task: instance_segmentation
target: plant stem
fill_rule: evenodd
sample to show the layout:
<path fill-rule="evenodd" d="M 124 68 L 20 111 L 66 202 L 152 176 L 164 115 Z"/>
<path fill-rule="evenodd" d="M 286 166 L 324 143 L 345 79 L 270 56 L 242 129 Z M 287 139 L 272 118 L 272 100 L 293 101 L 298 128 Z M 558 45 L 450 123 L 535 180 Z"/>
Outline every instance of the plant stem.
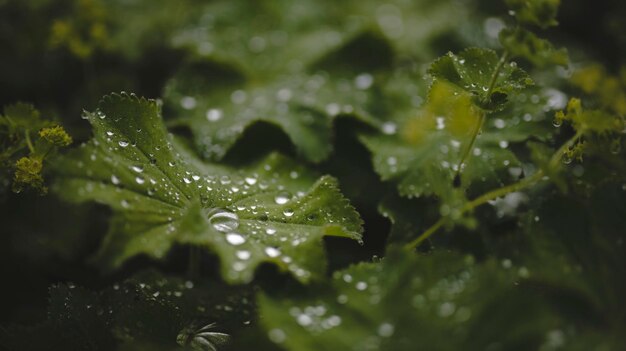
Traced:
<path fill-rule="evenodd" d="M 35 149 L 31 141 L 30 135 L 29 134 L 29 130 L 25 130 L 24 135 L 25 133 L 25 139 L 28 147 L 31 153 L 34 153 L 35 151 Z"/>
<path fill-rule="evenodd" d="M 483 111 L 480 116 L 478 120 L 472 133 L 471 139 L 469 144 L 466 148 L 464 153 L 459 163 L 458 162 L 456 173 L 454 177 L 455 181 L 459 177 L 462 171 L 462 166 L 466 161 L 471 152 L 482 127 L 486 118 L 486 113 L 487 112 Z M 508 51 L 504 51 L 490 79 L 488 89 L 484 98 L 482 102 L 485 104 L 489 102 L 492 93 L 496 83 L 504 64 L 508 61 L 509 55 Z"/>
<path fill-rule="evenodd" d="M 543 170 L 539 170 L 530 177 L 513 184 L 490 191 L 467 203 L 461 210 L 461 215 L 466 213 L 490 201 L 514 192 L 519 191 L 531 186 L 542 179 L 545 174 Z M 412 241 L 405 245 L 405 249 L 413 250 L 419 246 L 422 242 L 430 237 L 435 233 L 444 225 L 445 220 L 443 217 Z M 575 142 L 583 136 L 583 132 L 579 131 L 558 149 L 548 163 L 549 169 L 554 169 L 558 164 L 563 155 Z"/>
<path fill-rule="evenodd" d="M 509 57 L 509 53 L 508 51 L 504 51 L 490 79 L 488 89 L 485 96 L 483 100 L 483 103 L 487 103 L 490 99 L 492 94 L 499 75 L 506 62 L 508 61 Z"/>
<path fill-rule="evenodd" d="M 487 202 L 517 191 L 524 189 L 532 185 L 541 179 L 544 175 L 543 171 L 540 170 L 531 177 L 505 187 L 496 189 L 482 195 L 466 204 L 461 210 L 461 215 L 462 215 Z M 414 240 L 405 245 L 405 248 L 410 249 L 415 249 L 418 245 L 431 236 L 445 223 L 445 219 L 442 217 L 434 224 Z"/>

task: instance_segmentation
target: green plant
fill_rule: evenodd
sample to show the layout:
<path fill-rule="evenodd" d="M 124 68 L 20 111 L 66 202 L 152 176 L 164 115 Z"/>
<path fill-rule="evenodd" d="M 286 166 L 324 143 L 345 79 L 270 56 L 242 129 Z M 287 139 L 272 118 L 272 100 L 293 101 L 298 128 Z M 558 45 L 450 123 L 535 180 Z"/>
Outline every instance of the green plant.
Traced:
<path fill-rule="evenodd" d="M 65 48 L 96 76 L 102 60 L 112 56 L 134 68 L 137 60 L 146 66 L 153 51 L 183 56 L 167 62 L 172 74 L 163 86 L 162 101 L 123 92 L 106 95 L 79 120 L 65 120 L 82 144 L 57 153 L 73 141 L 60 125 L 42 120 L 31 105 L 8 106 L 1 117 L 3 182 L 17 192 L 29 186 L 47 195 L 53 205 L 40 205 L 27 194 L 7 194 L 5 210 L 9 231 L 35 234 L 10 237 L 34 265 L 52 261 L 63 282 L 50 285 L 47 316 L 37 324 L 10 323 L 2 327 L 1 345 L 10 349 L 167 350 L 275 349 L 280 350 L 621 350 L 625 345 L 626 311 L 623 306 L 625 266 L 626 168 L 623 149 L 626 84 L 623 67 L 617 74 L 581 54 L 576 41 L 571 41 L 573 65 L 567 51 L 538 36 L 536 29 L 558 31 L 559 0 L 506 0 L 497 6 L 510 15 L 495 17 L 477 2 L 433 1 L 330 1 L 266 2 L 198 1 L 142 3 L 90 1 L 65 2 L 43 50 Z M 75 223 L 73 232 L 34 214 L 57 206 L 57 198 L 69 204 L 70 211 L 50 209 L 53 215 Z M 168 39 L 160 43 L 137 29 L 155 27 Z M 31 242 L 42 242 L 54 258 L 39 254 Z M 51 4 L 44 2 L 27 10 L 36 13 Z M 444 44 L 455 50 L 436 59 Z M 34 225 L 22 219 L 35 215 Z"/>

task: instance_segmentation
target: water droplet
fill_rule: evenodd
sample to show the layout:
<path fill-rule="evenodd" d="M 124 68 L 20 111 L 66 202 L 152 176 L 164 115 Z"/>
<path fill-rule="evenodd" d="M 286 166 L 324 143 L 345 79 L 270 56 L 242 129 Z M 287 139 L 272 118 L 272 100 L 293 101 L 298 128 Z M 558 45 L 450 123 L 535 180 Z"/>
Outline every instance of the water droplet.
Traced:
<path fill-rule="evenodd" d="M 274 235 L 276 233 L 276 229 L 272 228 L 267 228 L 266 230 L 266 234 L 270 235 Z"/>
<path fill-rule="evenodd" d="M 506 122 L 502 119 L 500 119 L 498 118 L 494 120 L 494 126 L 498 129 L 502 129 L 506 126 Z"/>
<path fill-rule="evenodd" d="M 436 117 L 436 129 L 439 130 L 443 130 L 445 127 L 445 121 L 444 117 Z"/>
<path fill-rule="evenodd" d="M 236 104 L 241 104 L 245 102 L 247 98 L 247 95 L 245 91 L 241 90 L 235 90 L 231 95 L 231 101 Z"/>
<path fill-rule="evenodd" d="M 508 147 L 509 145 L 508 141 L 503 140 L 498 143 L 498 144 L 500 148 L 504 149 Z"/>
<path fill-rule="evenodd" d="M 120 184 L 120 180 L 119 179 L 116 175 L 112 175 L 111 178 L 111 182 L 115 185 L 116 185 Z"/>
<path fill-rule="evenodd" d="M 139 185 L 140 183 L 140 185 L 145 183 L 145 179 L 143 178 L 138 176 L 138 177 L 135 178 L 135 180 Z"/>
<path fill-rule="evenodd" d="M 215 122 L 219 120 L 223 117 L 223 113 L 221 109 L 216 109 L 215 108 L 207 110 L 206 115 L 206 119 L 211 122 Z"/>
<path fill-rule="evenodd" d="M 552 122 L 552 125 L 557 128 L 561 126 L 563 121 L 561 120 L 563 119 L 559 118 L 555 117 Z"/>
<path fill-rule="evenodd" d="M 273 329 L 268 332 L 268 336 L 271 341 L 275 343 L 283 343 L 286 339 L 286 333 L 281 329 L 277 328 Z"/>
<path fill-rule="evenodd" d="M 124 148 L 128 146 L 129 144 L 129 142 L 124 140 L 120 140 L 118 143 L 120 147 Z"/>
<path fill-rule="evenodd" d="M 299 314 L 296 319 L 298 324 L 302 326 L 308 326 L 312 324 L 313 320 L 310 315 L 304 314 Z"/>
<path fill-rule="evenodd" d="M 444 317 L 448 317 L 455 313 L 456 308 L 455 304 L 451 302 L 444 302 L 439 306 L 439 310 L 438 312 L 439 316 Z"/>
<path fill-rule="evenodd" d="M 364 73 L 359 75 L 355 78 L 355 85 L 358 89 L 362 90 L 366 90 L 372 86 L 374 80 L 372 75 L 368 73 Z"/>
<path fill-rule="evenodd" d="M 250 251 L 244 250 L 240 250 L 236 252 L 236 254 L 237 258 L 241 260 L 248 260 L 251 256 L 251 255 Z"/>
<path fill-rule="evenodd" d="M 268 256 L 273 258 L 277 257 L 281 254 L 280 252 L 277 248 L 271 247 L 266 247 L 264 251 Z"/>
<path fill-rule="evenodd" d="M 143 166 L 137 165 L 136 166 L 132 166 L 131 169 L 136 172 L 138 173 L 142 173 L 144 169 L 143 170 Z"/>
<path fill-rule="evenodd" d="M 392 122 L 384 122 L 382 126 L 382 130 L 384 134 L 391 135 L 395 134 L 397 131 L 397 127 L 396 123 Z"/>
<path fill-rule="evenodd" d="M 380 335 L 382 337 L 388 337 L 392 336 L 395 330 L 395 328 L 393 324 L 387 323 L 383 323 L 379 326 L 378 331 L 378 335 Z"/>
<path fill-rule="evenodd" d="M 245 180 L 246 183 L 250 185 L 253 185 L 257 183 L 257 178 L 251 177 L 246 177 Z"/>
<path fill-rule="evenodd" d="M 292 96 L 292 92 L 291 90 L 286 88 L 283 88 L 278 91 L 276 96 L 279 101 L 281 101 L 285 102 L 290 100 Z"/>
<path fill-rule="evenodd" d="M 367 289 L 368 285 L 367 283 L 363 281 L 358 281 L 356 285 L 356 289 L 362 291 Z"/>
<path fill-rule="evenodd" d="M 196 99 L 194 97 L 186 96 L 181 99 L 180 103 L 183 108 L 187 110 L 190 110 L 196 107 L 197 103 Z"/>
<path fill-rule="evenodd" d="M 246 241 L 244 237 L 240 234 L 236 233 L 232 232 L 234 233 L 230 233 L 226 234 L 226 241 L 232 245 L 233 245 L 237 246 L 242 244 Z"/>
<path fill-rule="evenodd" d="M 290 200 L 292 196 L 291 195 L 289 192 L 281 192 L 277 194 L 274 199 L 275 203 L 281 205 L 285 204 Z"/>
<path fill-rule="evenodd" d="M 228 232 L 237 229 L 239 225 L 239 219 L 236 213 L 227 210 L 221 209 L 213 209 L 209 214 L 209 222 L 213 227 L 216 230 L 220 232 Z"/>
<path fill-rule="evenodd" d="M 294 215 L 294 211 L 290 209 L 286 209 L 288 210 L 283 211 L 284 216 L 288 217 L 292 217 Z"/>

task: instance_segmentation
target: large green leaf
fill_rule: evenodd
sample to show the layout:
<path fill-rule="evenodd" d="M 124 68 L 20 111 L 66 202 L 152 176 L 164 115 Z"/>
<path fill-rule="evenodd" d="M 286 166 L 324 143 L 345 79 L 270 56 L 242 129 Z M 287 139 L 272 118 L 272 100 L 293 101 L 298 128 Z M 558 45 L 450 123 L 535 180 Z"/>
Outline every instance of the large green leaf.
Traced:
<path fill-rule="evenodd" d="M 525 268 L 513 266 L 510 261 L 497 262 L 493 259 L 476 265 L 472 257 L 446 253 L 423 256 L 393 251 L 380 262 L 360 264 L 336 273 L 330 283 L 315 289 L 315 293 L 282 298 L 262 295 L 259 304 L 263 324 L 272 340 L 290 350 L 348 349 L 361 350 L 483 350 L 495 345 L 507 350 L 521 350 L 538 349 L 549 331 L 559 326 L 558 319 L 552 315 L 546 303 L 530 289 L 515 287 L 514 282 L 524 282 Z"/>
<path fill-rule="evenodd" d="M 116 268 L 133 256 L 143 254 L 159 259 L 164 257 L 173 244 L 189 244 L 215 251 L 221 259 L 223 275 L 231 282 L 249 281 L 260 262 L 268 261 L 292 272 L 303 281 L 325 272 L 321 237 L 328 235 L 359 239 L 361 228 L 359 216 L 340 193 L 335 180 L 326 176 L 319 179 L 304 169 L 277 155 L 272 155 L 252 166 L 240 169 L 202 163 L 174 143 L 162 124 L 159 105 L 155 102 L 123 94 L 104 97 L 96 112 L 85 114 L 94 129 L 94 138 L 56 163 L 58 177 L 55 187 L 56 192 L 71 201 L 93 200 L 110 206 L 114 212 L 108 233 L 96 257 L 98 264 L 104 269 Z"/>

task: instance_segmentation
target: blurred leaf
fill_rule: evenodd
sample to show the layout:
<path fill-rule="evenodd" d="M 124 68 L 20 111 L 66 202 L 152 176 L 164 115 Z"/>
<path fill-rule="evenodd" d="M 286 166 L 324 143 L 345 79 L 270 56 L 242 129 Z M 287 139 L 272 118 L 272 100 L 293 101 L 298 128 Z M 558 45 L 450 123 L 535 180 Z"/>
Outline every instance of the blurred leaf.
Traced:
<path fill-rule="evenodd" d="M 534 25 L 545 29 L 549 27 L 558 25 L 556 19 L 560 2 L 560 0 L 505 0 L 506 3 L 512 12 L 511 12 L 519 22 L 525 25 Z"/>
<path fill-rule="evenodd" d="M 483 350 L 495 345 L 508 350 L 539 349 L 547 332 L 559 326 L 558 318 L 553 315 L 545 302 L 530 290 L 514 286 L 514 282 L 520 279 L 517 272 L 492 260 L 479 264 L 473 263 L 472 257 L 442 252 L 427 256 L 392 251 L 380 262 L 359 264 L 334 274 L 332 281 L 303 296 L 280 297 L 260 296 L 260 312 L 264 317 L 262 322 L 272 340 L 289 350 L 350 349 L 375 350 L 414 350 L 418 349 L 441 350 Z"/>
<path fill-rule="evenodd" d="M 566 49 L 555 49 L 553 45 L 548 40 L 539 38 L 534 33 L 522 28 L 518 27 L 514 29 L 507 28 L 500 32 L 500 41 L 504 49 L 510 53 L 512 57 L 520 57 L 530 61 L 534 66 L 543 67 L 549 65 L 554 65 L 567 66 L 569 63 L 569 57 Z"/>

